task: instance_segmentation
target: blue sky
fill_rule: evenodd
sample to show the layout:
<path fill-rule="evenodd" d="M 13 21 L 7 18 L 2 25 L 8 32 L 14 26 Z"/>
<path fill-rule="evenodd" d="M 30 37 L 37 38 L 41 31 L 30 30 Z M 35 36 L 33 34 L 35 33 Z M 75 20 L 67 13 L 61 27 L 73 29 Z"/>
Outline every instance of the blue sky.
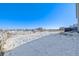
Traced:
<path fill-rule="evenodd" d="M 68 26 L 73 24 L 77 22 L 76 17 L 76 12 L 75 8 L 76 10 L 75 4 L 68 4 L 62 3 L 64 4 L 58 3 L 53 3 L 49 4 L 45 3 L 47 4 L 42 3 L 44 4 L 40 3 L 27 3 L 23 4 L 0 4 L 0 28 L 5 28 L 3 29 L 10 28 L 35 28 L 39 27 L 48 28 L 58 28 L 64 26 Z"/>

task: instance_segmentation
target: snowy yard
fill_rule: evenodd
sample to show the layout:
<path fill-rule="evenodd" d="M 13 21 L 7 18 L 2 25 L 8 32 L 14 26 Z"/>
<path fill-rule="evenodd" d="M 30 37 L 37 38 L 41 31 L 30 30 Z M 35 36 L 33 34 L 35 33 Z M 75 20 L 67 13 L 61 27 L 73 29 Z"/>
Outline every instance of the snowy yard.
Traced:
<path fill-rule="evenodd" d="M 0 44 L 2 44 L 2 49 L 3 51 L 7 51 L 15 48 L 28 42 L 39 39 L 39 38 L 52 34 L 61 33 L 59 32 L 53 32 L 45 31 L 41 32 L 37 31 L 36 32 L 30 31 L 3 31 L 5 32 L 0 32 L 0 39 L 1 43 Z"/>
<path fill-rule="evenodd" d="M 79 34 L 75 32 L 76 33 L 58 33 L 52 34 L 51 32 L 51 34 L 40 37 L 35 40 L 35 39 L 31 41 L 20 45 L 15 48 L 10 50 L 5 53 L 5 56 L 70 56 L 77 55 L 75 56 L 79 55 Z M 18 42 L 19 45 L 21 43 Z M 21 39 L 25 40 L 22 38 L 21 38 Z M 17 46 L 17 43 L 15 43 L 16 44 Z M 46 34 L 45 32 L 44 34 Z M 41 33 L 40 35 L 42 35 Z"/>

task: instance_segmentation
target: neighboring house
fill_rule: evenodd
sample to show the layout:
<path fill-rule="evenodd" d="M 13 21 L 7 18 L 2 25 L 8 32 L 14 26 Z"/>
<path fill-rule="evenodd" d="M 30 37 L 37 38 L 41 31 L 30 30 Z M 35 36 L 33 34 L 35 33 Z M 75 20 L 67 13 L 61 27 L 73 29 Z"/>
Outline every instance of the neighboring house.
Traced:
<path fill-rule="evenodd" d="M 60 30 L 64 30 L 64 32 L 71 32 L 69 31 L 77 32 L 78 30 L 77 24 L 75 24 L 69 27 L 61 27 Z"/>

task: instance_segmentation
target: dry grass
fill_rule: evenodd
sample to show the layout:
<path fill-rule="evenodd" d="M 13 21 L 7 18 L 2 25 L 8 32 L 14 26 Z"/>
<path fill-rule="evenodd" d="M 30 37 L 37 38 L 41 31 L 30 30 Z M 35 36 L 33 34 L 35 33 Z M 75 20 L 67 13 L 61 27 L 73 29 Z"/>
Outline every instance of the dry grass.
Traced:
<path fill-rule="evenodd" d="M 5 43 L 6 45 L 6 41 L 11 35 L 11 33 L 7 32 L 3 32 L 2 36 L 3 38 L 4 39 L 0 40 L 0 56 L 3 56 L 6 50 L 4 47 Z"/>

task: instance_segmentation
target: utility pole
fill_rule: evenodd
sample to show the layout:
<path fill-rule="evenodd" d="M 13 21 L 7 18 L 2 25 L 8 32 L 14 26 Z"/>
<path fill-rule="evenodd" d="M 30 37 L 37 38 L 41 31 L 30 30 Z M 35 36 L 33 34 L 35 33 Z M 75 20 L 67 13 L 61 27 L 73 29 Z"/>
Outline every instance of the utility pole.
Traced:
<path fill-rule="evenodd" d="M 79 3 L 76 3 L 76 18 L 78 22 L 77 26 L 78 28 L 78 33 L 79 31 Z"/>

